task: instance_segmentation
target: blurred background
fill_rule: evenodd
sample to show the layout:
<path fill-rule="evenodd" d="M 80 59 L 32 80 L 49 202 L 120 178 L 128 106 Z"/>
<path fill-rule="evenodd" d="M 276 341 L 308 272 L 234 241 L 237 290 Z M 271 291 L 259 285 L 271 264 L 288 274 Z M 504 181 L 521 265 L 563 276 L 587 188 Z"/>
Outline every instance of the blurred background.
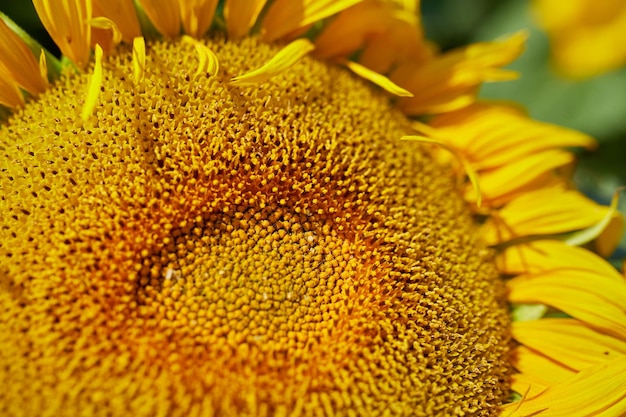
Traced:
<path fill-rule="evenodd" d="M 538 24 L 537 13 L 531 10 L 531 0 L 421 0 L 422 19 L 427 38 L 438 44 L 443 51 L 474 42 L 490 40 L 524 29 L 530 34 L 525 53 L 509 67 L 521 73 L 519 80 L 485 85 L 480 93 L 483 98 L 492 99 L 513 100 L 525 106 L 532 118 L 580 130 L 596 138 L 600 145 L 595 152 L 581 153 L 576 178 L 579 188 L 592 198 L 604 204 L 608 204 L 616 188 L 626 184 L 626 65 L 594 76 L 572 79 L 557 72 L 551 64 L 551 46 L 548 36 Z M 0 0 L 0 9 L 52 52 L 56 49 L 36 16 L 31 1 Z M 584 2 L 594 4 L 587 0 L 548 0 L 564 10 Z M 626 257 L 626 237 L 613 258 L 618 259 Z M 626 215 L 626 192 L 622 192 L 620 211 Z M 613 16 L 595 16 L 597 24 Z M 626 34 L 626 24 L 616 32 Z M 611 1 L 606 2 L 617 4 L 625 0 Z M 608 0 L 597 0 L 596 5 Z M 622 43 L 622 48 L 626 51 L 626 43 Z"/>

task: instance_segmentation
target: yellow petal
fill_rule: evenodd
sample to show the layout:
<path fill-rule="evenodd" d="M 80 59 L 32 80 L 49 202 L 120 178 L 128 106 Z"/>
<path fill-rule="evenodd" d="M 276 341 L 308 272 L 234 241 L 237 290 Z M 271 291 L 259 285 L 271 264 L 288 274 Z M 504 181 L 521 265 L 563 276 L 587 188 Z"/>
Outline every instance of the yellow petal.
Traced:
<path fill-rule="evenodd" d="M 91 1 L 85 0 L 69 0 L 61 2 L 49 0 L 33 0 L 33 3 L 42 23 L 63 54 L 79 67 L 84 68 L 89 62 L 91 47 L 91 28 L 89 23 L 92 17 Z"/>
<path fill-rule="evenodd" d="M 421 104 L 416 100 L 412 103 L 411 108 L 410 115 L 436 114 L 454 111 L 470 105 L 475 102 L 479 88 L 477 86 L 460 89 L 456 88 L 445 88 L 429 92 L 422 91 L 414 93 L 421 95 L 423 100 Z M 433 84 L 433 90 L 442 86 L 446 81 L 442 81 L 441 85 Z M 397 82 L 402 82 L 399 78 L 389 77 Z M 400 109 L 407 112 L 403 106 L 399 106 Z"/>
<path fill-rule="evenodd" d="M 226 22 L 227 29 L 229 37 L 234 38 L 241 38 L 248 34 L 248 33 L 255 23 L 264 6 L 265 6 L 266 0 L 227 0 L 224 7 L 224 15 Z"/>
<path fill-rule="evenodd" d="M 571 268 L 595 272 L 618 282 L 624 280 L 612 265 L 594 253 L 585 249 L 571 246 L 559 240 L 539 240 L 531 242 L 508 247 L 498 255 L 497 260 L 498 269 L 504 274 L 514 275 L 523 273 L 532 274 L 556 269 Z"/>
<path fill-rule="evenodd" d="M 363 0 L 277 0 L 272 4 L 263 20 L 262 27 L 262 38 L 267 41 L 274 41 L 299 29 L 307 26 L 320 20 L 335 14 L 353 5 L 358 3 Z"/>
<path fill-rule="evenodd" d="M 217 6 L 218 0 L 179 0 L 180 13 L 184 29 L 187 34 L 196 38 L 201 38 L 209 29 L 213 21 L 215 10 Z"/>
<path fill-rule="evenodd" d="M 479 102 L 460 110 L 435 117 L 430 124 L 437 129 L 441 135 L 447 138 L 459 149 L 463 150 L 468 159 L 477 170 L 491 169 L 510 164 L 525 156 L 550 149 L 566 147 L 578 147 L 593 148 L 597 143 L 589 136 L 577 131 L 546 123 L 535 121 L 529 118 L 522 109 L 509 104 L 494 102 Z"/>
<path fill-rule="evenodd" d="M 95 17 L 105 17 L 114 22 L 121 33 L 124 42 L 131 43 L 134 38 L 141 36 L 141 31 L 135 8 L 132 0 L 93 0 L 93 13 Z"/>
<path fill-rule="evenodd" d="M 145 41 L 143 37 L 138 37 L 133 40 L 132 65 L 133 69 L 133 77 L 136 84 L 140 82 L 143 78 L 144 73 L 145 69 L 145 60 L 146 56 L 145 51 Z"/>
<path fill-rule="evenodd" d="M 24 104 L 24 100 L 22 95 L 16 82 L 9 75 L 6 69 L 0 64 L 0 104 L 1 104 L 10 108 L 16 108 L 20 107 Z"/>
<path fill-rule="evenodd" d="M 507 282 L 507 286 L 510 290 L 509 301 L 513 303 L 539 303 L 551 306 L 569 315 L 586 323 L 594 328 L 619 338 L 626 340 L 626 281 L 617 282 L 613 279 L 591 271 L 564 268 L 527 276 L 519 276 Z"/>
<path fill-rule="evenodd" d="M 179 0 L 137 0 L 156 29 L 163 35 L 167 37 L 175 37 L 179 35 L 180 31 L 180 15 Z"/>
<path fill-rule="evenodd" d="M 96 105 L 102 83 L 103 76 L 102 63 L 103 49 L 98 45 L 96 45 L 95 52 L 95 57 L 94 70 L 89 83 L 87 95 L 81 114 L 82 120 L 87 120 L 92 113 Z"/>
<path fill-rule="evenodd" d="M 511 389 L 516 392 L 526 397 L 532 397 L 544 391 L 548 387 L 538 382 L 537 383 L 535 376 L 521 373 L 516 373 L 511 378 Z"/>
<path fill-rule="evenodd" d="M 412 97 L 412 94 L 408 91 L 394 83 L 386 77 L 371 70 L 355 62 L 347 61 L 345 64 L 349 69 L 359 76 L 377 85 L 386 91 L 397 96 L 404 97 Z"/>
<path fill-rule="evenodd" d="M 624 215 L 619 212 L 617 212 L 612 215 L 608 224 L 602 231 L 600 235 L 594 240 L 595 250 L 602 256 L 607 257 L 611 256 L 619 244 L 624 234 L 625 226 L 625 222 Z"/>
<path fill-rule="evenodd" d="M 341 58 L 345 58 L 350 54 L 362 47 L 367 39 L 377 33 L 384 33 L 387 29 L 387 17 L 391 13 L 389 5 L 380 2 L 366 1 L 358 4 L 347 9 L 342 12 L 334 19 L 326 25 L 315 41 L 316 50 L 315 54 L 319 59 Z"/>
<path fill-rule="evenodd" d="M 9 26 L 5 21 L 5 16 L 0 13 L 0 58 L 2 64 L 15 82 L 22 88 L 31 94 L 36 95 L 46 90 L 48 84 L 47 75 L 42 77 L 38 61 L 27 45 Z"/>
<path fill-rule="evenodd" d="M 561 167 L 557 167 L 557 169 L 546 172 L 538 176 L 531 181 L 526 181 L 517 188 L 507 193 L 490 198 L 487 202 L 487 207 L 497 210 L 511 201 L 520 197 L 528 193 L 534 192 L 539 189 L 555 188 L 563 187 L 565 179 L 574 167 L 575 164 L 566 164 Z M 467 200 L 472 201 L 468 196 L 472 198 L 471 190 L 466 186 L 465 195 Z M 484 171 L 480 173 L 484 174 Z"/>
<path fill-rule="evenodd" d="M 380 73 L 388 73 L 393 68 L 401 64 L 410 60 L 421 61 L 423 56 L 428 55 L 429 44 L 425 41 L 418 17 L 415 13 L 409 15 L 410 19 L 405 18 L 408 14 L 406 13 L 401 14 L 395 13 L 388 18 L 388 26 L 386 31 L 382 33 L 376 33 L 369 35 L 366 43 L 357 60 L 365 66 Z"/>
<path fill-rule="evenodd" d="M 568 380 L 577 373 L 573 370 L 568 368 L 559 363 L 554 361 L 538 352 L 531 349 L 525 346 L 519 346 L 512 352 L 512 362 L 516 369 L 525 375 L 529 376 L 533 384 L 537 384 L 545 386 L 550 386 Z"/>
<path fill-rule="evenodd" d="M 403 2 L 370 0 L 362 2 L 343 11 L 326 24 L 315 40 L 315 54 L 317 58 L 345 60 L 356 51 L 359 50 L 358 63 L 380 74 L 387 74 L 395 65 L 409 60 L 413 62 L 420 61 L 422 56 L 427 55 L 427 46 L 424 41 L 417 13 L 408 10 L 413 8 Z"/>
<path fill-rule="evenodd" d="M 541 319 L 529 321 L 513 323 L 512 334 L 517 341 L 570 368 L 577 370 L 581 370 L 626 354 L 626 340 L 622 340 L 593 330 L 576 319 Z"/>
<path fill-rule="evenodd" d="M 302 38 L 292 42 L 279 51 L 271 60 L 261 67 L 257 69 L 242 75 L 234 77 L 230 83 L 237 86 L 254 85 L 261 83 L 267 80 L 292 66 L 299 60 L 313 50 L 314 46 L 308 39 Z"/>
<path fill-rule="evenodd" d="M 609 209 L 606 214 L 599 222 L 584 230 L 575 233 L 564 241 L 571 246 L 583 245 L 601 236 L 603 237 L 598 241 L 599 251 L 602 256 L 608 257 L 615 250 L 621 239 L 624 228 L 624 223 L 622 215 L 617 212 L 619 201 L 619 193 L 626 188 L 620 187 L 613 195 Z"/>
<path fill-rule="evenodd" d="M 482 193 L 484 201 L 493 202 L 499 205 L 515 197 L 517 191 L 522 190 L 530 184 L 539 184 L 549 174 L 557 168 L 573 162 L 574 157 L 571 153 L 559 150 L 551 150 L 525 157 L 499 168 L 483 173 L 479 175 Z"/>
<path fill-rule="evenodd" d="M 482 42 L 471 45 L 464 49 L 464 54 L 471 59 L 472 66 L 477 65 L 488 70 L 508 64 L 518 57 L 523 50 L 525 42 L 529 36 L 528 32 L 522 30 L 509 36 L 501 38 L 491 42 Z"/>
<path fill-rule="evenodd" d="M 501 243 L 516 238 L 537 235 L 550 235 L 569 232 L 592 226 L 601 220 L 609 209 L 594 202 L 575 190 L 562 190 L 557 187 L 552 187 L 527 193 L 513 200 L 491 217 L 483 226 L 483 238 L 490 245 Z"/>
<path fill-rule="evenodd" d="M 45 51 L 41 48 L 39 59 L 39 69 L 41 78 L 47 80 L 48 68 Z"/>
<path fill-rule="evenodd" d="M 510 417 L 534 416 L 549 417 L 565 416 L 580 417 L 596 416 L 611 417 L 620 417 L 626 413 L 626 355 L 612 361 L 594 366 L 583 371 L 565 381 L 548 388 L 536 396 L 527 398 L 518 403 L 507 404 L 503 415 Z"/>
<path fill-rule="evenodd" d="M 219 64 L 217 56 L 205 45 L 198 41 L 186 35 L 182 37 L 182 42 L 193 45 L 195 47 L 199 60 L 198 68 L 194 76 L 197 76 L 202 73 L 205 73 L 212 76 L 216 75 L 219 69 Z"/>
<path fill-rule="evenodd" d="M 394 81 L 404 86 L 416 96 L 399 102 L 399 108 L 409 115 L 416 115 L 428 113 L 445 108 L 447 112 L 472 103 L 481 82 L 511 79 L 514 73 L 498 68 L 509 63 L 521 53 L 527 35 L 521 31 L 505 40 L 474 44 L 462 49 L 449 52 L 433 58 L 427 62 L 417 65 L 410 63 L 405 64 L 410 68 L 398 67 L 390 77 Z M 466 100 L 452 104 L 458 96 L 465 96 Z"/>
<path fill-rule="evenodd" d="M 99 44 L 105 51 L 110 51 L 122 41 L 122 34 L 115 23 L 111 20 L 105 17 L 97 17 L 90 20 L 90 24 L 92 28 L 92 41 L 94 45 Z"/>
<path fill-rule="evenodd" d="M 401 9 L 404 11 L 416 14 L 418 13 L 420 5 L 420 0 L 382 0 L 387 3 L 392 4 L 396 7 Z"/>

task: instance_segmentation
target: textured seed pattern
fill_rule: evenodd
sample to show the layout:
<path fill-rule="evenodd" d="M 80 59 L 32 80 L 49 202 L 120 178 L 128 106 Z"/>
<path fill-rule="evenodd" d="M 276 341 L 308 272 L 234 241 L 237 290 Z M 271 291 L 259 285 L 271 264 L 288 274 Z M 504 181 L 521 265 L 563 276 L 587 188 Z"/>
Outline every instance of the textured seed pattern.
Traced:
<path fill-rule="evenodd" d="M 240 42 L 206 41 L 221 61 L 218 76 L 195 75 L 198 60 L 192 47 L 175 42 L 149 44 L 144 80 L 132 80 L 131 52 L 122 50 L 105 62 L 103 87 L 93 116 L 83 123 L 79 117 L 89 75 L 70 75 L 6 122 L 0 131 L 0 209 L 2 216 L 0 231 L 0 381 L 0 414 L 16 416 L 88 416 L 441 415 L 492 415 L 508 392 L 508 316 L 501 286 L 489 253 L 477 243 L 476 230 L 447 168 L 438 166 L 423 146 L 398 140 L 410 132 L 406 118 L 389 106 L 387 98 L 344 70 L 305 57 L 287 72 L 253 88 L 228 85 L 230 78 L 260 66 L 278 50 L 248 38 Z"/>

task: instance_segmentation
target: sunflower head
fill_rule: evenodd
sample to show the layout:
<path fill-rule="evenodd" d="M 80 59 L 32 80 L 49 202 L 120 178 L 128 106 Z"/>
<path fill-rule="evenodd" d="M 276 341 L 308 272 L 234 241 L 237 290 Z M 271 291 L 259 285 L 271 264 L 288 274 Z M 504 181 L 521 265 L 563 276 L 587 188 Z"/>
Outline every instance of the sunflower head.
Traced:
<path fill-rule="evenodd" d="M 554 148 L 594 144 L 587 136 L 530 121 L 521 111 L 499 103 L 474 103 L 479 83 L 507 79 L 513 74 L 499 68 L 519 53 L 524 35 L 441 54 L 423 40 L 413 2 L 357 1 L 175 1 L 79 1 L 58 3 L 34 1 L 40 17 L 66 57 L 58 62 L 0 22 L 0 49 L 5 86 L 0 85 L 0 100 L 11 112 L 0 129 L 2 212 L 7 214 L 0 229 L 0 330 L 3 335 L 0 377 L 14 382 L 0 393 L 0 408 L 6 415 L 254 415 L 494 415 L 510 397 L 513 366 L 509 303 L 528 304 L 526 276 L 504 283 L 505 275 L 538 273 L 529 254 L 516 259 L 508 249 L 527 250 L 525 237 L 582 230 L 570 239 L 586 243 L 601 234 L 599 224 L 619 221 L 614 209 L 600 208 L 564 185 L 571 154 Z M 546 226 L 523 209 L 539 201 L 548 214 L 550 193 L 562 192 L 578 219 Z M 578 311 L 558 303 L 554 306 L 576 318 Z M 537 303 L 551 304 L 554 300 L 538 297 Z"/>

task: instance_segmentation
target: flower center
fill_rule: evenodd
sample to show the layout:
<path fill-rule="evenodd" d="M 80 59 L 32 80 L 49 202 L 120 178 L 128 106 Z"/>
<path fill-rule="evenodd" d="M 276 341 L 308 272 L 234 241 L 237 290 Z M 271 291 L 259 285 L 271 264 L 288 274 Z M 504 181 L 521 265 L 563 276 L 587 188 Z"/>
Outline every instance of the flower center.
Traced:
<path fill-rule="evenodd" d="M 193 47 L 176 42 L 149 43 L 143 81 L 133 81 L 131 51 L 122 51 L 105 61 L 102 90 L 93 117 L 84 122 L 79 118 L 88 76 L 68 76 L 2 126 L 2 148 L 8 166 L 0 172 L 6 196 L 1 202 L 6 217 L 0 230 L 3 287 L 11 289 L 5 299 L 16 341 L 9 356 L 29 370 L 12 375 L 18 380 L 39 373 L 56 376 L 24 385 L 23 392 L 57 392 L 82 386 L 72 401 L 59 400 L 65 414 L 88 403 L 104 409 L 122 400 L 131 415 L 149 415 L 165 409 L 188 410 L 201 403 L 223 414 L 279 415 L 300 410 L 355 410 L 360 414 L 380 415 L 393 409 L 395 414 L 442 415 L 492 412 L 508 393 L 507 374 L 508 317 L 499 280 L 488 251 L 481 248 L 472 219 L 457 191 L 453 176 L 430 157 L 427 147 L 398 140 L 410 132 L 409 122 L 389 105 L 388 99 L 344 70 L 307 58 L 261 85 L 242 87 L 229 84 L 231 78 L 264 64 L 278 50 L 249 38 L 240 42 L 206 40 L 221 62 L 218 76 L 196 75 L 197 59 Z"/>
<path fill-rule="evenodd" d="M 268 207 L 261 209 L 252 207 L 233 213 L 217 213 L 196 224 L 189 224 L 172 232 L 171 243 L 149 258 L 150 271 L 143 270 L 152 277 L 139 289 L 137 318 L 156 318 L 154 325 L 165 326 L 195 339 L 193 343 L 210 344 L 228 343 L 233 349 L 243 344 L 250 344 L 265 352 L 278 353 L 305 361 L 314 348 L 322 350 L 334 337 L 337 330 L 349 325 L 352 317 L 364 314 L 362 310 L 376 308 L 358 293 L 375 285 L 377 272 L 364 266 L 372 256 L 371 250 L 333 231 L 328 223 L 304 214 L 293 214 L 281 207 Z"/>

